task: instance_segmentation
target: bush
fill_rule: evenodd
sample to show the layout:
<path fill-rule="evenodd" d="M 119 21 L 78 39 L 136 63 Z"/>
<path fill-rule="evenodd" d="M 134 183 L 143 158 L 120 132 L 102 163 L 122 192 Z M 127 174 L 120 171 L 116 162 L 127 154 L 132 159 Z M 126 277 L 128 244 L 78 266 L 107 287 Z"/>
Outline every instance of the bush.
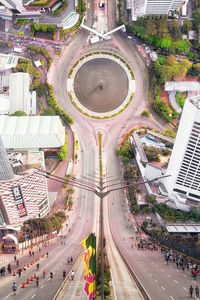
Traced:
<path fill-rule="evenodd" d="M 58 159 L 61 161 L 66 160 L 67 156 L 67 151 L 68 153 L 67 146 L 65 143 L 63 146 L 61 146 L 57 153 Z"/>
<path fill-rule="evenodd" d="M 45 109 L 44 110 L 41 114 L 41 115 L 46 116 L 54 116 L 55 114 L 55 110 L 51 107 L 49 107 Z"/>
<path fill-rule="evenodd" d="M 28 116 L 27 113 L 26 113 L 23 111 L 17 111 L 12 114 L 9 115 L 11 116 Z"/>
<path fill-rule="evenodd" d="M 150 116 L 149 113 L 145 110 L 140 114 L 145 117 L 149 117 Z"/>
<path fill-rule="evenodd" d="M 162 154 L 165 156 L 169 155 L 171 152 L 169 149 L 162 149 Z"/>

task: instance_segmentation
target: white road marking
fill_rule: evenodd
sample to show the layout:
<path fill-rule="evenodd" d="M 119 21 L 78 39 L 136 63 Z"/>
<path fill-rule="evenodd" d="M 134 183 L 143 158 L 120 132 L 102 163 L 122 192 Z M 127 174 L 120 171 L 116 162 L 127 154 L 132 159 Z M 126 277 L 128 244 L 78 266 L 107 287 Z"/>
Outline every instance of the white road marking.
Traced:
<path fill-rule="evenodd" d="M 153 276 L 151 275 L 153 274 L 149 273 L 150 276 Z"/>
<path fill-rule="evenodd" d="M 167 276 L 170 277 L 171 277 L 171 275 L 167 273 Z"/>
<path fill-rule="evenodd" d="M 166 289 L 162 286 L 161 288 L 165 291 Z"/>
<path fill-rule="evenodd" d="M 193 280 L 194 281 L 192 281 L 195 285 L 197 282 Z"/>
<path fill-rule="evenodd" d="M 188 277 L 188 276 L 184 274 L 184 277 Z"/>
<path fill-rule="evenodd" d="M 155 282 L 158 283 L 158 281 L 159 280 L 155 279 Z"/>
<path fill-rule="evenodd" d="M 173 300 L 176 300 L 171 296 L 169 297 Z"/>
<path fill-rule="evenodd" d="M 179 270 L 176 270 L 176 272 L 179 272 Z"/>
<path fill-rule="evenodd" d="M 32 299 L 37 295 L 33 294 L 35 295 L 32 295 L 31 299 Z"/>
<path fill-rule="evenodd" d="M 41 290 L 44 286 L 44 283 L 41 287 Z"/>
<path fill-rule="evenodd" d="M 51 278 L 48 278 L 48 282 L 50 279 Z"/>
<path fill-rule="evenodd" d="M 155 266 L 158 267 L 158 265 Z"/>
<path fill-rule="evenodd" d="M 189 291 L 184 287 L 182 288 L 186 291 Z"/>
<path fill-rule="evenodd" d="M 173 281 L 176 283 L 178 283 L 178 281 L 176 280 Z"/>

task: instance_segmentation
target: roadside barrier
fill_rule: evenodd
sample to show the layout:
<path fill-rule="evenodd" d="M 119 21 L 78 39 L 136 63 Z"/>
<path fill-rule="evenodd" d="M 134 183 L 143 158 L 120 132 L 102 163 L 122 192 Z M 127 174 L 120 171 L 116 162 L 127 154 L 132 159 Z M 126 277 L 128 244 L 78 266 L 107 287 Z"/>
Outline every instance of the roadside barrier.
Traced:
<path fill-rule="evenodd" d="M 13 276 L 16 276 L 16 272 L 14 270 L 13 272 Z"/>
<path fill-rule="evenodd" d="M 25 283 L 30 284 L 31 283 L 31 279 L 29 278 L 27 278 L 27 282 Z"/>
<path fill-rule="evenodd" d="M 31 277 L 31 281 L 35 280 L 34 279 L 32 275 Z"/>
<path fill-rule="evenodd" d="M 35 280 L 37 278 L 37 274 L 35 272 L 34 276 Z"/>
<path fill-rule="evenodd" d="M 26 282 L 23 282 L 22 284 L 22 288 L 26 288 Z"/>

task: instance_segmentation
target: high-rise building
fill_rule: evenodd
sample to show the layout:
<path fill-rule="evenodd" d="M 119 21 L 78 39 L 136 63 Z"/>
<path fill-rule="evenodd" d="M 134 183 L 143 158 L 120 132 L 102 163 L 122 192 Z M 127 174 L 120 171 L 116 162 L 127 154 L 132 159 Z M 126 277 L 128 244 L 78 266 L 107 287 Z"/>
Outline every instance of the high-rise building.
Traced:
<path fill-rule="evenodd" d="M 14 11 L 16 13 L 20 13 L 24 11 L 25 11 L 25 9 L 23 5 L 23 1 L 21 0 L 1 0 L 0 2 L 5 6 L 10 9 Z"/>
<path fill-rule="evenodd" d="M 9 180 L 13 178 L 14 176 L 14 174 L 10 163 L 8 158 L 7 153 L 4 146 L 1 136 L 0 137 L 0 181 L 5 180 Z"/>
<path fill-rule="evenodd" d="M 171 176 L 164 179 L 163 183 L 168 193 L 169 197 L 177 200 L 182 203 L 189 205 L 200 205 L 200 95 L 193 97 L 186 100 L 182 114 L 177 134 L 172 153 L 166 174 Z"/>
<path fill-rule="evenodd" d="M 127 1 L 127 8 L 132 10 L 131 11 L 133 21 L 137 20 L 137 18 L 146 15 L 167 15 L 170 11 L 174 11 L 179 9 L 182 3 L 189 1 L 187 0 L 134 0 L 130 1 Z"/>

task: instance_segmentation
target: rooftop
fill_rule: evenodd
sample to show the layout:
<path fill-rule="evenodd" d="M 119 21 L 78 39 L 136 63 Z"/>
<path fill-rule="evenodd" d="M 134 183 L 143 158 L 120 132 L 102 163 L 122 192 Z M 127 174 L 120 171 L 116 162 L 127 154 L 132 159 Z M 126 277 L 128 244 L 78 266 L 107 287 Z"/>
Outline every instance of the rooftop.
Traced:
<path fill-rule="evenodd" d="M 200 84 L 197 82 L 193 81 L 187 82 L 189 81 L 170 81 L 165 83 L 165 91 L 177 91 L 181 92 L 190 91 L 200 91 Z"/>

